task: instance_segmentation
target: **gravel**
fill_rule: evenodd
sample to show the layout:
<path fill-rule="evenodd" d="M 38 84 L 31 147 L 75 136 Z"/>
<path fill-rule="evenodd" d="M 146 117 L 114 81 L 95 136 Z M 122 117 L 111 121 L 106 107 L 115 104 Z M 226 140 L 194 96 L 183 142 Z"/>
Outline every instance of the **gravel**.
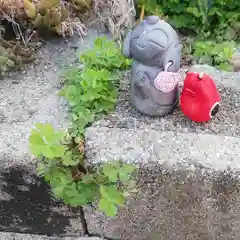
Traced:
<path fill-rule="evenodd" d="M 119 100 L 117 106 L 116 112 L 110 114 L 103 119 L 97 122 L 95 122 L 93 126 L 104 126 L 121 128 L 140 129 L 145 129 L 147 128 L 162 131 L 173 131 L 186 133 L 188 132 L 220 134 L 231 136 L 240 136 L 240 87 L 237 89 L 237 82 L 240 82 L 239 73 L 232 73 L 232 75 L 228 73 L 224 73 L 214 70 L 210 67 L 202 66 L 203 67 L 195 66 L 199 71 L 210 72 L 216 81 L 220 93 L 222 98 L 221 109 L 217 116 L 208 123 L 195 123 L 185 117 L 181 111 L 179 105 L 172 114 L 165 117 L 155 117 L 155 118 L 142 115 L 132 107 L 129 101 L 129 84 L 130 74 L 126 73 L 123 78 L 121 84 L 121 89 L 119 95 Z M 182 76 L 184 71 L 181 70 Z"/>

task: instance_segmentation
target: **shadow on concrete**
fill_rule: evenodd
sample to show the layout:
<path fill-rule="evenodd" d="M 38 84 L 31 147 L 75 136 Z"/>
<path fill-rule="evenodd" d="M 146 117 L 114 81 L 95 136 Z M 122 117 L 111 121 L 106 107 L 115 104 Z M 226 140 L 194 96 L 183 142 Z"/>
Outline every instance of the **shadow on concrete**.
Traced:
<path fill-rule="evenodd" d="M 49 192 L 50 192 L 49 186 L 42 180 L 38 178 L 30 172 L 22 168 L 12 168 L 4 172 L 0 173 L 0 231 L 5 231 L 40 234 L 53 235 L 60 235 L 64 234 L 67 228 L 70 227 L 70 222 L 69 217 L 60 210 L 62 204 L 53 200 Z"/>

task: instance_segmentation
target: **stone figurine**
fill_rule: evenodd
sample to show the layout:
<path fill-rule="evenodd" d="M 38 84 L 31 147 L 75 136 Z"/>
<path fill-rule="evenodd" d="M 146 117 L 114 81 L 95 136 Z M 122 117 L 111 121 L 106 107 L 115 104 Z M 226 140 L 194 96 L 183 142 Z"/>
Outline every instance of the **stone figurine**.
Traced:
<path fill-rule="evenodd" d="M 155 16 L 149 16 L 142 21 L 130 32 L 125 37 L 123 45 L 123 55 L 129 58 L 133 58 L 130 86 L 130 101 L 135 108 L 142 113 L 151 116 L 163 116 L 172 112 L 178 101 L 179 90 L 178 89 L 179 74 L 177 72 L 180 67 L 181 50 L 182 48 L 177 34 L 171 25 Z"/>

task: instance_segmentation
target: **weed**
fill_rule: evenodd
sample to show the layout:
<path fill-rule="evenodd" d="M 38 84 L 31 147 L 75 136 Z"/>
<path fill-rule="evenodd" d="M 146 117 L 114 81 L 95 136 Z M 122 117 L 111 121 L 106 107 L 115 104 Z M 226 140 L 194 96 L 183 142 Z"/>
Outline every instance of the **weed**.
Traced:
<path fill-rule="evenodd" d="M 174 27 L 179 30 L 179 32 L 194 39 L 191 43 L 191 47 L 192 51 L 187 53 L 194 56 L 196 62 L 213 65 L 225 70 L 233 70 L 229 62 L 233 53 L 237 49 L 234 45 L 233 41 L 238 41 L 240 37 L 240 12 L 239 14 L 240 5 L 240 1 L 228 0 L 225 1 L 221 0 L 181 0 L 171 0 L 167 1 L 161 0 L 138 0 L 138 8 L 142 8 L 143 4 L 147 14 L 154 14 L 160 16 L 165 19 Z"/>
<path fill-rule="evenodd" d="M 207 64 L 215 66 L 222 70 L 229 71 L 233 71 L 233 67 L 230 63 L 229 60 L 231 59 L 237 48 L 237 44 L 233 41 L 226 41 L 222 43 L 218 43 L 215 41 L 196 41 L 193 52 L 193 55 L 196 59 L 197 63 L 203 64 Z"/>
<path fill-rule="evenodd" d="M 133 178 L 133 174 L 136 169 L 134 165 L 125 163 L 121 161 L 114 161 L 102 164 L 94 168 L 86 165 L 84 158 L 84 132 L 86 127 L 90 124 L 98 117 L 114 109 L 117 97 L 117 86 L 119 71 L 128 68 L 132 62 L 123 57 L 119 49 L 114 42 L 110 41 L 104 37 L 96 39 L 94 48 L 83 54 L 80 58 L 84 65 L 84 69 L 80 71 L 76 68 L 71 70 L 66 76 L 65 83 L 66 84 L 60 94 L 69 101 L 72 124 L 71 128 L 66 132 L 55 131 L 50 124 L 37 123 L 34 129 L 32 129 L 29 139 L 30 150 L 38 159 L 38 175 L 43 176 L 46 181 L 50 183 L 54 196 L 62 200 L 67 204 L 74 207 L 85 205 L 99 200 L 99 209 L 109 216 L 115 216 L 119 207 L 124 206 L 125 198 L 137 192 L 136 183 Z"/>

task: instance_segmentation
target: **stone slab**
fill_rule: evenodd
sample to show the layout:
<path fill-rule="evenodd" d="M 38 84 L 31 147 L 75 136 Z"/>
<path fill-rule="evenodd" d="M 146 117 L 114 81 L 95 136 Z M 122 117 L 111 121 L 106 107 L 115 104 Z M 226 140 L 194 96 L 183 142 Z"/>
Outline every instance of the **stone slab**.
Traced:
<path fill-rule="evenodd" d="M 139 166 L 139 171 L 137 176 L 138 186 L 140 190 L 138 194 L 127 202 L 124 209 L 120 209 L 117 218 L 108 218 L 93 207 L 85 207 L 85 215 L 90 233 L 104 236 L 111 239 L 132 240 L 211 240 L 236 240 L 240 238 L 240 196 L 239 192 L 240 186 L 239 176 L 240 172 L 239 158 L 240 154 L 240 139 L 236 137 L 208 135 L 203 134 L 189 133 L 164 132 L 147 129 L 127 129 L 92 127 L 86 131 L 86 155 L 91 163 L 97 163 L 117 159 L 122 159 L 128 162 L 133 162 Z"/>
<path fill-rule="evenodd" d="M 45 43 L 38 54 L 38 58 L 35 63 L 28 65 L 19 72 L 13 73 L 0 82 L 0 180 L 0 231 L 8 231 L 26 233 L 65 236 L 80 236 L 87 233 L 82 224 L 82 217 L 79 209 L 75 210 L 69 208 L 58 201 L 54 201 L 49 188 L 43 181 L 35 176 L 35 169 L 36 159 L 32 158 L 28 150 L 28 140 L 29 132 L 36 122 L 49 122 L 56 128 L 62 128 L 68 126 L 67 111 L 67 103 L 57 95 L 61 87 L 60 76 L 66 69 L 70 67 L 78 60 L 80 52 L 85 50 L 91 47 L 96 37 L 103 34 L 95 29 L 90 29 L 86 38 L 82 41 L 76 37 L 69 40 L 58 39 Z"/>
<path fill-rule="evenodd" d="M 86 132 L 86 156 L 94 163 L 98 163 L 102 161 L 110 161 L 113 159 L 121 159 L 127 162 L 131 162 L 140 165 L 146 165 L 152 162 L 172 168 L 181 166 L 185 168 L 192 168 L 193 165 L 200 165 L 205 168 L 219 171 L 223 171 L 230 169 L 237 172 L 240 171 L 240 138 L 221 135 L 185 133 L 177 133 L 173 131 L 164 132 L 147 129 L 127 129 L 100 127 L 89 127 Z"/>
<path fill-rule="evenodd" d="M 97 237 L 51 237 L 44 235 L 38 235 L 22 234 L 18 233 L 4 232 L 0 232 L 0 240 L 104 240 Z"/>

